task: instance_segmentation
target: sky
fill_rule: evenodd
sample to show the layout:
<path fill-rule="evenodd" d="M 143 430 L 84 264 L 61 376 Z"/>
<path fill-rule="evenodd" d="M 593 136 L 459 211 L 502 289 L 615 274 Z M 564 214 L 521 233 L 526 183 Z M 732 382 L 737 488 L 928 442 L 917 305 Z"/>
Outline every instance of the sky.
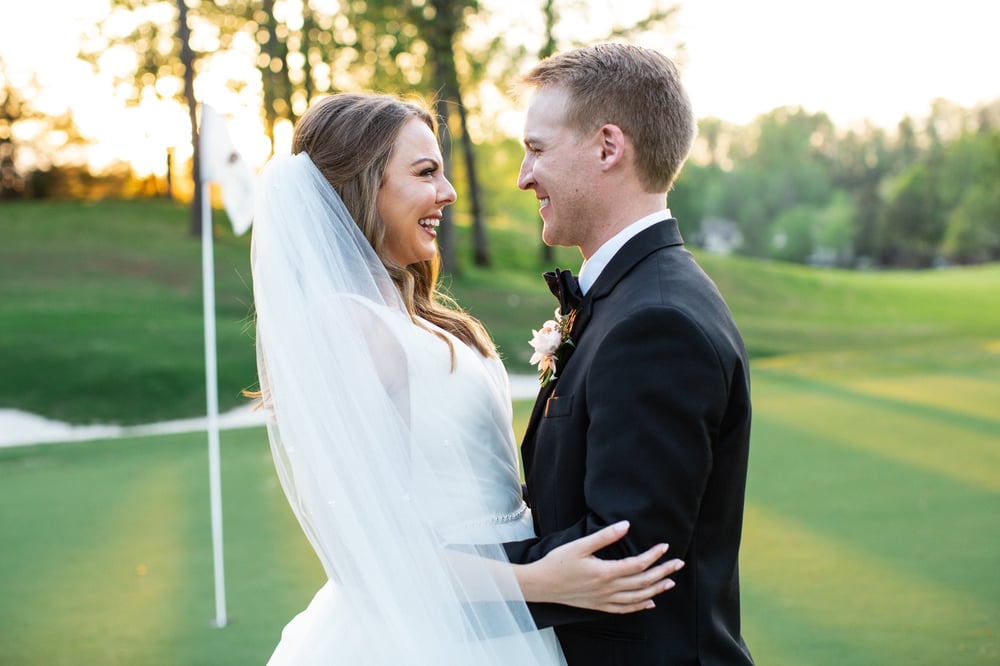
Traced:
<path fill-rule="evenodd" d="M 744 123 L 759 113 L 784 105 L 800 105 L 813 112 L 826 111 L 837 124 L 849 124 L 867 117 L 882 126 L 892 127 L 905 115 L 926 116 L 932 99 L 942 97 L 965 107 L 1000 98 L 1000 3 L 995 0 L 946 0 L 938 3 L 925 0 L 839 0 L 833 4 L 798 0 L 691 0 L 681 3 L 681 32 L 687 44 L 687 62 L 684 75 L 698 117 L 710 115 Z"/>
<path fill-rule="evenodd" d="M 1000 3 L 996 0 L 950 0 L 941 3 L 922 0 L 840 0 L 834 4 L 798 0 L 682 0 L 674 37 L 685 43 L 681 71 L 698 117 L 714 116 L 737 123 L 747 123 L 759 114 L 787 104 L 828 113 L 836 124 L 846 126 L 867 119 L 890 129 L 906 114 L 921 117 L 929 112 L 932 99 L 943 98 L 965 107 L 1000 98 L 1000 40 L 995 35 L 1000 22 Z M 50 89 L 43 104 L 54 112 L 70 104 L 83 133 L 99 137 L 104 160 L 123 156 L 134 162 L 142 161 L 141 148 L 144 140 L 166 141 L 164 124 L 134 110 L 108 108 L 110 82 L 95 79 L 73 63 L 77 42 L 73 19 L 93 17 L 108 0 L 0 0 L 0 58 L 18 70 L 34 69 Z M 658 44 L 655 35 L 642 43 L 670 52 L 674 39 Z M 632 9 L 642 4 L 597 2 L 594 6 L 614 4 Z M 600 15 L 591 20 L 599 28 Z"/>

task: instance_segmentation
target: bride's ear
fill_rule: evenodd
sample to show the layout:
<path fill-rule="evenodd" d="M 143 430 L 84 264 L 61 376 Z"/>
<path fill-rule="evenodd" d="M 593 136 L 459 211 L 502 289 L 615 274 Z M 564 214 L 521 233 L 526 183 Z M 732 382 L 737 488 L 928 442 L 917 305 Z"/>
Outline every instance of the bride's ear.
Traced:
<path fill-rule="evenodd" d="M 626 141 L 625 136 L 621 128 L 616 125 L 608 123 L 601 127 L 599 131 L 599 135 L 602 167 L 605 171 L 613 167 L 623 160 L 626 149 Z"/>

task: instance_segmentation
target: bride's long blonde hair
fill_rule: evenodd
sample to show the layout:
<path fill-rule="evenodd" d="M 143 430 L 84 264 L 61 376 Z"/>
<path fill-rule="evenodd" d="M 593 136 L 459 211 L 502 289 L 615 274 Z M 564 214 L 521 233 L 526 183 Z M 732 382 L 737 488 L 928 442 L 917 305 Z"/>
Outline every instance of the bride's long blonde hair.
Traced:
<path fill-rule="evenodd" d="M 293 135 L 292 154 L 305 152 L 338 193 L 358 226 L 383 264 L 399 290 L 407 309 L 417 325 L 424 326 L 418 318 L 434 324 L 486 356 L 496 356 L 495 345 L 481 323 L 458 307 L 452 298 L 441 290 L 439 282 L 440 257 L 402 267 L 390 260 L 384 250 L 386 229 L 378 213 L 377 199 L 387 165 L 402 126 L 413 117 L 421 120 L 437 135 L 435 119 L 427 110 L 415 104 L 389 95 L 342 93 L 323 98 L 308 110 L 298 122 Z M 432 330 L 450 345 L 447 338 Z"/>

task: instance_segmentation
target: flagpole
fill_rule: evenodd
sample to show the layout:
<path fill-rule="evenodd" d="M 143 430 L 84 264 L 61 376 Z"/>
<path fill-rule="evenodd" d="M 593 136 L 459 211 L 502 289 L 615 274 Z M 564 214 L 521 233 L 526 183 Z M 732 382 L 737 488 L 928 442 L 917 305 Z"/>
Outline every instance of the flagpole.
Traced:
<path fill-rule="evenodd" d="M 227 626 L 223 551 L 222 509 L 218 412 L 218 391 L 216 346 L 214 267 L 213 231 L 211 215 L 211 193 L 209 184 L 202 179 L 201 208 L 204 327 L 208 447 L 209 461 L 211 521 L 212 534 L 216 616 L 212 623 L 219 628 Z M 200 152 L 204 167 L 204 148 Z M 205 171 L 203 167 L 201 172 L 203 179 Z"/>
<path fill-rule="evenodd" d="M 215 627 L 227 626 L 223 549 L 222 504 L 220 473 L 221 466 L 219 440 L 216 323 L 215 302 L 213 233 L 210 183 L 215 182 L 222 186 L 223 205 L 237 235 L 244 233 L 252 223 L 252 207 L 254 199 L 252 171 L 232 144 L 224 119 L 208 105 L 202 104 L 201 126 L 198 137 L 201 195 L 202 259 L 206 378 L 207 426 L 209 454 L 210 497 L 216 610 Z"/>

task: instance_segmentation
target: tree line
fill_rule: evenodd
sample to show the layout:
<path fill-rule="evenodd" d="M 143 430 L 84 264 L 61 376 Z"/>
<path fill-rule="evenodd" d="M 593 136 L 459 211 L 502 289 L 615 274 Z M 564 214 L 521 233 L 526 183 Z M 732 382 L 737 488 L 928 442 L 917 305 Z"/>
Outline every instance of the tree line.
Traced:
<path fill-rule="evenodd" d="M 195 153 L 190 168 L 194 185 L 190 232 L 198 234 L 201 190 L 198 163 L 196 79 L 208 70 L 226 75 L 223 86 L 236 96 L 253 98 L 261 110 L 263 129 L 272 140 L 281 123 L 294 124 L 316 96 L 346 90 L 371 90 L 423 97 L 438 117 L 446 172 L 464 174 L 464 196 L 470 207 L 473 262 L 487 267 L 490 257 L 477 159 L 480 152 L 470 130 L 470 118 L 482 120 L 486 106 L 480 94 L 484 85 L 501 89 L 526 62 L 581 43 L 572 33 L 561 35 L 560 22 L 568 16 L 586 20 L 590 3 L 573 0 L 540 0 L 522 5 L 530 25 L 538 25 L 538 47 L 512 46 L 508 35 L 490 31 L 491 9 L 478 0 L 225 0 L 112 0 L 110 13 L 82 43 L 80 56 L 97 67 L 110 48 L 137 55 L 134 68 L 122 74 L 120 84 L 129 94 L 128 103 L 139 104 L 145 98 L 169 97 L 187 106 Z M 671 22 L 678 8 L 661 6 L 659 0 L 642 0 L 647 10 L 638 22 L 605 25 L 595 39 L 614 39 L 662 28 Z M 445 270 L 456 266 L 452 211 L 448 208 L 438 233 Z M 247 67 L 220 66 L 243 58 Z M 610 8 L 614 0 L 602 0 Z"/>
<path fill-rule="evenodd" d="M 688 233 L 702 242 L 712 242 L 711 233 L 737 235 L 729 248 L 742 254 L 806 263 L 854 267 L 878 266 L 920 268 L 949 263 L 976 263 L 1000 260 L 1000 99 L 968 110 L 943 100 L 935 100 L 926 119 L 903 118 L 892 131 L 869 124 L 849 129 L 837 128 L 824 113 L 810 113 L 800 108 L 777 108 L 745 126 L 734 126 L 713 118 L 702 119 L 697 147 L 669 201 L 680 219 L 697 223 Z"/>
<path fill-rule="evenodd" d="M 282 123 L 294 124 L 315 97 L 342 90 L 376 90 L 424 97 L 439 116 L 447 172 L 459 175 L 457 185 L 471 226 L 471 261 L 484 267 L 491 263 L 486 213 L 499 211 L 538 223 L 530 197 L 513 198 L 511 168 L 518 163 L 519 142 L 489 131 L 492 120 L 488 89 L 505 93 L 513 76 L 535 60 L 582 43 L 671 32 L 678 8 L 649 0 L 642 19 L 608 26 L 582 40 L 576 29 L 592 4 L 574 0 L 537 0 L 523 4 L 525 24 L 536 27 L 534 47 L 495 26 L 488 1 L 472 0 L 113 0 L 106 19 L 81 31 L 80 58 L 98 69 L 109 51 L 128 54 L 133 65 L 115 73 L 126 104 L 138 105 L 151 98 L 186 108 L 196 149 L 198 77 L 209 74 L 231 95 L 260 107 L 261 125 L 271 140 Z M 753 256 L 841 266 L 928 266 L 945 261 L 967 263 L 1000 259 L 1000 103 L 966 110 L 941 100 L 926 119 L 904 118 L 893 131 L 869 125 L 845 131 L 835 127 L 826 115 L 793 108 L 776 109 L 741 127 L 712 118 L 702 119 L 697 147 L 668 201 L 690 242 Z M 74 128 L 71 115 L 46 117 L 31 106 L 38 93 L 31 80 L 14 85 L 0 62 L 0 198 L 90 193 L 110 185 L 68 162 L 65 155 L 79 155 L 86 142 Z M 179 165 L 167 152 L 166 194 L 175 191 L 171 181 L 193 181 L 192 233 L 199 223 L 197 159 Z M 18 141 L 14 126 L 29 123 L 44 126 L 48 146 L 59 146 L 62 159 L 47 159 L 37 146 Z M 458 266 L 450 207 L 439 237 L 446 269 Z M 120 195 L 148 193 L 149 188 L 119 172 Z M 36 151 L 36 166 L 29 174 L 18 171 L 17 151 Z"/>

